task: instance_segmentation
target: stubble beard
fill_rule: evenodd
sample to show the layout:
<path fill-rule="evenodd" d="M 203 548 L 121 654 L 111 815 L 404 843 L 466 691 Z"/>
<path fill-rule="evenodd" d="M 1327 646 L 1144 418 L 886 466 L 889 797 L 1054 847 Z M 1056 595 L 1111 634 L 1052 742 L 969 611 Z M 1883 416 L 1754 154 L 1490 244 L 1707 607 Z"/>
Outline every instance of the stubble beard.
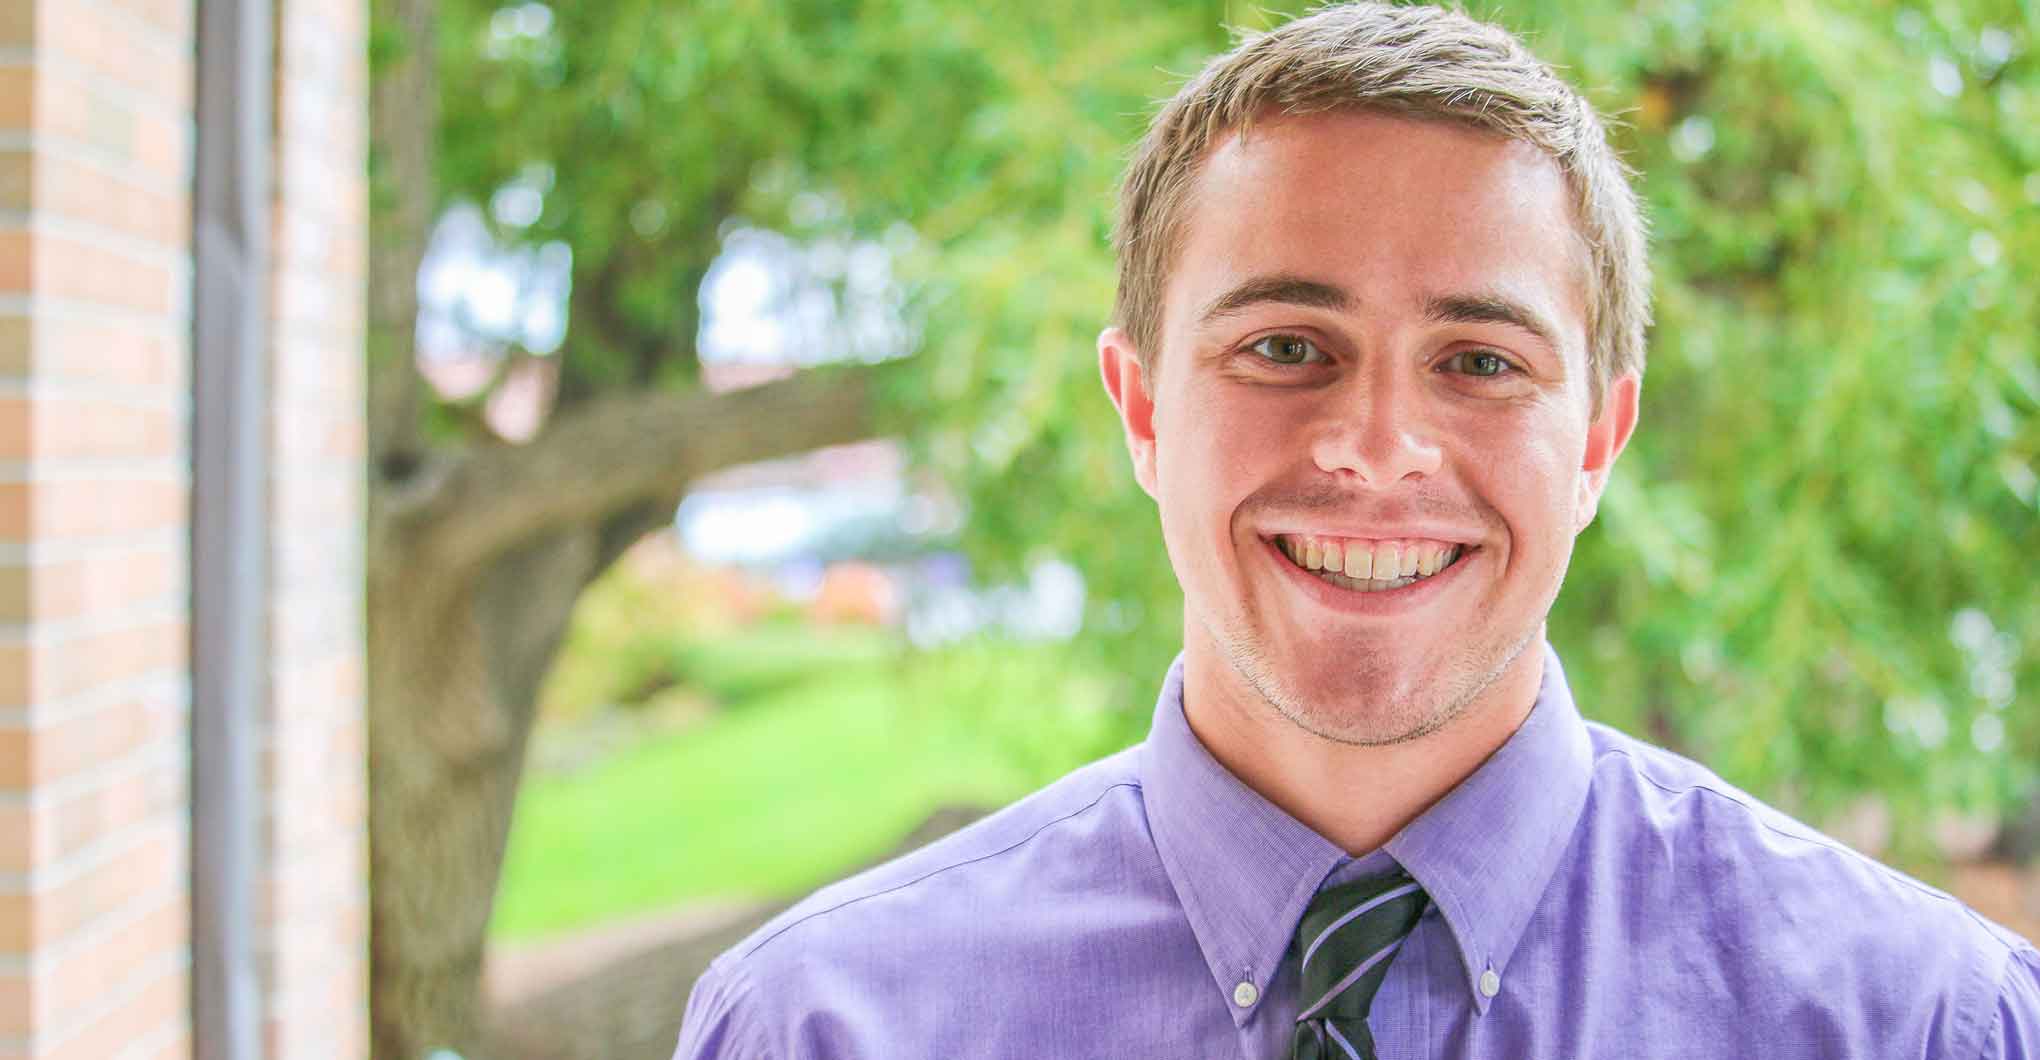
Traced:
<path fill-rule="evenodd" d="M 1245 684 L 1272 709 L 1304 731 L 1333 742 L 1354 746 L 1386 746 L 1416 741 L 1437 732 L 1465 714 L 1537 638 L 1540 622 L 1511 642 L 1485 652 L 1475 645 L 1438 660 L 1435 671 L 1458 676 L 1421 701 L 1369 699 L 1366 667 L 1356 668 L 1353 694 L 1329 702 L 1296 694 L 1253 636 L 1218 629 L 1205 620 L 1204 629 Z"/>

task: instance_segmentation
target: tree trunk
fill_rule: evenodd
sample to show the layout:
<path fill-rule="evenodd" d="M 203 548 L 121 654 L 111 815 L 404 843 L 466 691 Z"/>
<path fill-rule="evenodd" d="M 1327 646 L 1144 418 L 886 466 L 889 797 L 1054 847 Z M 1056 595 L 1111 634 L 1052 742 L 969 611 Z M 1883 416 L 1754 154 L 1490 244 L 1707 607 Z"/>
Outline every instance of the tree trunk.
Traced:
<path fill-rule="evenodd" d="M 595 524 L 559 531 L 506 554 L 470 579 L 449 578 L 398 546 L 375 558 L 369 587 L 370 693 L 372 1000 L 376 1057 L 413 1060 L 445 1047 L 468 1056 L 478 1039 L 476 1015 L 483 950 L 538 693 L 581 592 L 645 531 L 664 522 L 673 505 L 655 501 Z"/>
<path fill-rule="evenodd" d="M 416 569 L 400 554 L 380 557 L 368 590 L 370 828 L 373 1055 L 390 1060 L 420 1060 L 438 1047 L 464 1052 L 475 1039 L 474 999 L 495 877 L 483 869 L 497 865 L 529 714 L 492 690 L 475 586 Z M 571 543 L 555 548 L 560 566 L 571 565 Z"/>
<path fill-rule="evenodd" d="M 2023 804 L 2008 811 L 1991 846 L 1990 857 L 2016 865 L 2040 867 L 2040 789 L 2028 795 Z"/>
<path fill-rule="evenodd" d="M 870 436 L 879 369 L 804 374 L 730 394 L 655 392 L 591 404 L 523 446 L 493 445 L 458 453 L 436 453 L 421 463 L 431 474 L 372 474 L 367 568 L 371 903 L 371 1014 L 377 1057 L 418 1060 L 441 1046 L 459 1051 L 476 1040 L 477 987 L 485 938 L 536 698 L 580 593 L 637 538 L 670 520 L 686 482 L 716 469 Z"/>
<path fill-rule="evenodd" d="M 687 482 L 720 468 L 871 436 L 879 370 L 803 371 L 793 378 L 731 393 L 631 387 L 568 403 L 529 445 L 446 445 L 420 431 L 419 416 L 430 398 L 415 368 L 416 282 L 435 203 L 432 172 L 436 114 L 433 0 L 374 0 L 377 25 L 391 36 L 371 92 L 371 133 L 376 181 L 370 228 L 367 615 L 372 1045 L 378 1060 L 421 1060 L 439 1047 L 470 1055 L 477 1043 L 478 988 L 484 945 L 537 697 L 580 593 L 639 536 L 669 521 Z M 572 331 L 557 356 L 576 357 Z"/>

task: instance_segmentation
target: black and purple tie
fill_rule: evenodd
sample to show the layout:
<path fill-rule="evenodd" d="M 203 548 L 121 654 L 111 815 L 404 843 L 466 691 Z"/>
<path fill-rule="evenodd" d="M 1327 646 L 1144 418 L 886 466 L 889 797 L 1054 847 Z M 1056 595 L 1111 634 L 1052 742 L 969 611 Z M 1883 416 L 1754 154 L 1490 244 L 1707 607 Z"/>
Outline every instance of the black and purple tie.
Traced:
<path fill-rule="evenodd" d="M 1301 1002 L 1292 1044 L 1291 1060 L 1376 1060 L 1376 1050 L 1367 1022 L 1369 1007 L 1395 954 L 1426 908 L 1428 897 L 1411 876 L 1399 871 L 1325 889 L 1316 894 L 1300 921 L 1289 955 L 1300 966 Z"/>

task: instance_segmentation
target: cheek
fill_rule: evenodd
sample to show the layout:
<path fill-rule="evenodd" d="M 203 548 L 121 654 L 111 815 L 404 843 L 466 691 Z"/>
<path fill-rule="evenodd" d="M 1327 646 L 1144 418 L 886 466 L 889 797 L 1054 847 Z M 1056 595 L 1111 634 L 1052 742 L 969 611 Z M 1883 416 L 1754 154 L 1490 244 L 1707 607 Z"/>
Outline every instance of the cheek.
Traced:
<path fill-rule="evenodd" d="M 1248 407 L 1246 403 L 1203 399 L 1194 395 L 1177 404 L 1165 423 L 1158 423 L 1158 476 L 1164 484 L 1166 508 L 1176 508 L 1175 518 L 1184 530 L 1194 526 L 1214 528 L 1206 532 L 1223 534 L 1240 502 L 1264 479 L 1267 459 L 1283 451 L 1284 442 L 1272 435 L 1269 425 L 1283 420 Z"/>
<path fill-rule="evenodd" d="M 1554 413 L 1533 417 L 1505 439 L 1484 448 L 1489 455 L 1487 482 L 1493 501 L 1511 527 L 1511 535 L 1530 548 L 1548 542 L 1555 548 L 1566 548 L 1571 538 L 1584 454 L 1584 441 L 1573 423 Z"/>
<path fill-rule="evenodd" d="M 1180 584 L 1192 600 L 1229 600 L 1242 563 L 1238 518 L 1245 502 L 1259 489 L 1282 477 L 1278 462 L 1289 443 L 1274 435 L 1269 425 L 1286 421 L 1235 402 L 1191 398 L 1174 404 L 1170 417 L 1157 423 L 1157 475 L 1163 542 Z"/>

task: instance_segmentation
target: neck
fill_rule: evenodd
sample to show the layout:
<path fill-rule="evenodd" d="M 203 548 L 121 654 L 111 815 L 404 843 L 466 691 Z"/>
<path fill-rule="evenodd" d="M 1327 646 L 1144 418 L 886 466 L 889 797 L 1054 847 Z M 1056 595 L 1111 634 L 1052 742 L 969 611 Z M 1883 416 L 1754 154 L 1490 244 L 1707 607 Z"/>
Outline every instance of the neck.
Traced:
<path fill-rule="evenodd" d="M 1250 788 L 1354 857 L 1373 851 L 1452 790 L 1506 742 L 1529 716 L 1542 680 L 1543 651 L 1541 631 L 1455 719 L 1425 736 L 1399 743 L 1368 746 L 1340 743 L 1303 729 L 1255 692 L 1209 640 L 1194 636 L 1185 639 L 1184 710 L 1192 732 L 1214 758 Z"/>

